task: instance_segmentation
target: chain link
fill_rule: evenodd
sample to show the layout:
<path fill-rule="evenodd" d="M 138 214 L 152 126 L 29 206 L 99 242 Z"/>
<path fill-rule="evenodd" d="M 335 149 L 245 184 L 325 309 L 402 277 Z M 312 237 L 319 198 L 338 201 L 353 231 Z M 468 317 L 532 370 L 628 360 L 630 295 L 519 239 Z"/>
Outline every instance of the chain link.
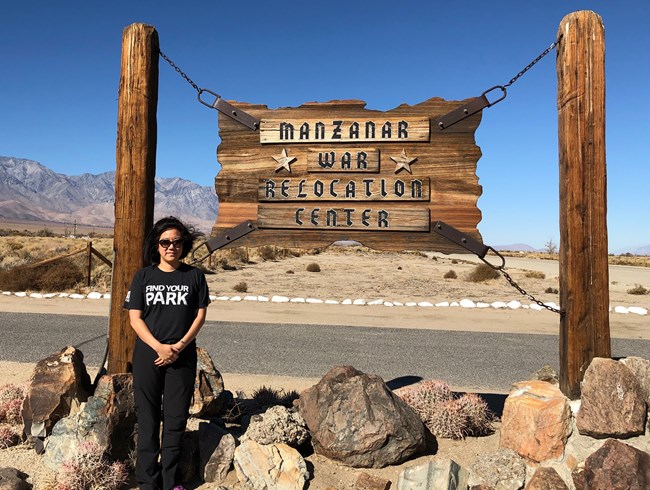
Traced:
<path fill-rule="evenodd" d="M 178 73 L 201 95 L 201 89 L 172 61 L 161 51 L 159 49 L 159 53 L 164 60 Z"/>
<path fill-rule="evenodd" d="M 524 74 L 558 45 L 562 37 L 561 36 L 554 42 L 544 51 L 535 59 L 530 63 L 506 84 L 502 87 L 506 88 L 514 83 Z"/>
<path fill-rule="evenodd" d="M 537 299 L 534 296 L 527 292 L 512 279 L 512 277 L 502 268 L 496 268 L 505 278 L 509 283 L 523 295 L 541 307 L 546 309 L 552 312 L 557 313 L 562 317 L 565 315 L 565 312 L 561 310 L 548 305 Z"/>

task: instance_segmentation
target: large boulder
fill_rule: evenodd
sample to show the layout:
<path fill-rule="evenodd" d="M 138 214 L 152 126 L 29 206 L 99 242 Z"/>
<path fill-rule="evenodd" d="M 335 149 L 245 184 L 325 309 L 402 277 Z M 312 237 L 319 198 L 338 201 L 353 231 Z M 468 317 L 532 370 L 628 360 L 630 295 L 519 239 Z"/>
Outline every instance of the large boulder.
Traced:
<path fill-rule="evenodd" d="M 234 456 L 234 464 L 238 478 L 244 487 L 253 490 L 302 490 L 309 478 L 309 474 L 306 463 L 296 449 L 284 444 L 261 445 L 249 439 L 236 448 Z"/>
<path fill-rule="evenodd" d="M 38 362 L 30 382 L 27 394 L 23 404 L 22 415 L 24 423 L 24 432 L 26 436 L 32 436 L 41 440 L 50 434 L 54 425 L 61 419 L 79 411 L 81 404 L 86 401 L 92 391 L 91 382 L 83 360 L 83 353 L 72 346 L 68 346 L 60 351 Z"/>
<path fill-rule="evenodd" d="M 650 488 L 650 455 L 633 447 L 614 439 L 609 439 L 595 452 L 586 459 L 583 465 L 577 467 L 572 474 L 576 490 L 606 489 L 611 490 L 646 489 Z"/>
<path fill-rule="evenodd" d="M 568 400 L 562 393 L 557 385 L 543 381 L 531 380 L 514 384 L 505 402 L 500 433 L 500 447 L 512 449 L 525 458 L 538 462 L 551 459 L 557 460 L 563 457 L 566 442 L 571 430 L 571 413 Z"/>
<path fill-rule="evenodd" d="M 236 447 L 236 441 L 234 436 L 221 427 L 213 423 L 203 422 L 199 425 L 199 472 L 204 482 L 219 482 L 224 479 L 232 466 Z"/>
<path fill-rule="evenodd" d="M 622 363 L 611 359 L 603 358 L 594 358 L 585 373 L 581 391 L 581 404 L 576 419 L 576 425 L 580 434 L 587 435 L 596 438 L 604 438 L 608 437 L 625 438 L 643 434 L 645 430 L 645 424 L 647 412 L 645 397 L 638 380 L 632 372 Z"/>
<path fill-rule="evenodd" d="M 96 443 L 109 459 L 123 461 L 128 459 L 135 446 L 134 430 L 136 423 L 136 416 L 133 392 L 132 374 L 103 375 L 99 381 L 94 395 L 89 398 L 80 412 L 60 420 L 54 427 L 47 442 L 44 463 L 52 469 L 60 468 L 61 463 L 78 452 L 78 447 L 87 442 Z"/>
<path fill-rule="evenodd" d="M 208 352 L 204 348 L 197 347 L 197 371 L 195 382 L 193 401 L 189 411 L 190 415 L 197 418 L 209 418 L 218 416 L 224 407 L 226 399 L 224 389 L 224 384 L 222 376 L 216 368 Z"/>
<path fill-rule="evenodd" d="M 299 410 L 309 429 L 315 452 L 353 467 L 382 467 L 403 462 L 426 447 L 424 425 L 412 409 L 388 388 L 379 376 L 365 374 L 350 366 L 340 366 L 332 369 L 316 384 L 302 393 L 299 400 Z"/>

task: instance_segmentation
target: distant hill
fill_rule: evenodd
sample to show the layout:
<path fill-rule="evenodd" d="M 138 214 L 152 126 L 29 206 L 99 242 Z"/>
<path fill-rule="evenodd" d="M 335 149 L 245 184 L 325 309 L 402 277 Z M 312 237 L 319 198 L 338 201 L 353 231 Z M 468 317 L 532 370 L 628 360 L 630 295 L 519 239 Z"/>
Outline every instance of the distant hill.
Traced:
<path fill-rule="evenodd" d="M 0 156 L 0 220 L 14 220 L 71 223 L 104 227 L 114 225 L 115 172 L 107 172 L 96 175 L 87 173 L 76 176 L 69 176 L 55 172 L 37 162 L 18 158 Z M 155 178 L 155 199 L 154 210 L 155 218 L 172 215 L 197 227 L 204 232 L 209 232 L 215 222 L 218 210 L 218 200 L 214 189 L 175 177 L 175 178 Z"/>
<path fill-rule="evenodd" d="M 540 252 L 544 250 L 540 249 L 536 249 L 530 245 L 524 244 L 512 244 L 510 245 L 501 245 L 493 246 L 494 249 L 498 251 L 514 251 L 535 252 Z"/>

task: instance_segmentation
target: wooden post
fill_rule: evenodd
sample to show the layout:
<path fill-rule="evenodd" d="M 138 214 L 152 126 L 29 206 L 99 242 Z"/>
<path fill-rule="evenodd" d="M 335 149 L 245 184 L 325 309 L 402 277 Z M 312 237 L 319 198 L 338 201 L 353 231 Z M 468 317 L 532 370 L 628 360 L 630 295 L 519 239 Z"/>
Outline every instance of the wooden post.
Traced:
<path fill-rule="evenodd" d="M 557 48 L 558 103 L 560 210 L 560 306 L 566 313 L 560 321 L 560 387 L 564 394 L 573 400 L 580 396 L 580 383 L 589 364 L 594 357 L 610 357 L 608 249 L 606 213 L 605 96 L 604 43 L 604 27 L 600 16 L 590 11 L 579 11 L 566 15 L 559 24 L 558 37 L 563 36 Z"/>
<path fill-rule="evenodd" d="M 90 287 L 91 283 L 91 279 L 92 259 L 92 242 L 88 242 L 86 251 L 87 255 L 87 287 Z"/>
<path fill-rule="evenodd" d="M 116 150 L 114 252 L 109 333 L 109 343 L 107 372 L 111 374 L 129 372 L 132 352 L 136 336 L 129 323 L 127 311 L 122 308 L 125 297 L 135 272 L 144 265 L 143 260 L 144 240 L 153 223 L 155 164 L 157 132 L 156 115 L 158 91 L 158 70 L 159 48 L 157 31 L 151 26 L 140 24 L 132 24 L 123 31 L 118 110 L 118 128 Z"/>

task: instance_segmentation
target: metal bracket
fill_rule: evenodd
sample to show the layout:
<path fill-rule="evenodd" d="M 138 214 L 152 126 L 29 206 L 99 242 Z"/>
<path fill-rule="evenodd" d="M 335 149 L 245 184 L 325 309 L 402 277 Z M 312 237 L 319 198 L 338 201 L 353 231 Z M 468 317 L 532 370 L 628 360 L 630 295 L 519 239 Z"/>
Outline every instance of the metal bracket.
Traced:
<path fill-rule="evenodd" d="M 208 240 L 201 243 L 195 247 L 191 254 L 192 263 L 201 262 L 214 252 L 235 240 L 239 239 L 258 228 L 250 221 L 245 221 L 230 229 L 222 232 Z M 200 258 L 195 258 L 196 251 L 204 245 L 209 252 Z"/>
<path fill-rule="evenodd" d="M 494 105 L 504 99 L 507 94 L 506 88 L 502 86 L 495 86 L 483 92 L 481 96 L 472 98 L 469 102 L 458 108 L 446 114 L 437 120 L 436 123 L 440 130 L 443 130 L 464 119 L 471 116 L 485 108 Z M 488 93 L 499 88 L 502 92 L 501 97 L 491 103 L 487 97 Z"/>
<path fill-rule="evenodd" d="M 504 257 L 491 247 L 484 244 L 463 233 L 451 226 L 441 221 L 439 221 L 434 224 L 433 230 L 440 235 L 444 237 L 471 252 L 481 259 L 485 263 L 495 269 L 502 270 L 505 265 L 505 261 Z M 500 266 L 496 266 L 490 263 L 484 258 L 490 250 L 493 252 L 501 259 L 502 263 Z"/>
<path fill-rule="evenodd" d="M 250 129 L 255 131 L 259 129 L 260 121 L 256 118 L 243 110 L 239 109 L 221 98 L 220 96 L 212 91 L 205 89 L 199 89 L 198 95 L 197 97 L 200 103 L 208 107 L 213 108 L 225 115 L 244 125 Z M 200 97 L 204 93 L 208 93 L 214 96 L 215 100 L 211 103 L 205 101 Z"/>

